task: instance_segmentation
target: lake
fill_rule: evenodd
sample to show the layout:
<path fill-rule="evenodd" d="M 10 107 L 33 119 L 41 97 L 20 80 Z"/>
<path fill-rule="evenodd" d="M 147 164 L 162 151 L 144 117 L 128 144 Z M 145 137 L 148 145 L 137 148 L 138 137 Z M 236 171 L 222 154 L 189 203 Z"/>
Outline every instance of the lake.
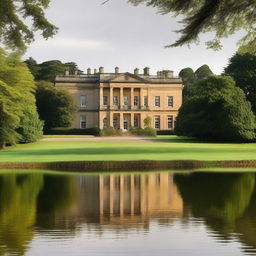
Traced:
<path fill-rule="evenodd" d="M 256 195 L 255 172 L 232 173 L 210 172 L 171 172 L 107 174 L 80 175 L 76 174 L 38 171 L 34 172 L 12 171 L 5 171 L 0 173 L 0 255 L 29 255 L 33 256 L 54 255 L 70 255 L 74 256 L 91 255 L 95 256 L 116 255 L 152 256 L 171 255 L 179 256 L 186 255 L 194 256 L 227 255 L 233 256 L 240 255 L 256 255 Z"/>

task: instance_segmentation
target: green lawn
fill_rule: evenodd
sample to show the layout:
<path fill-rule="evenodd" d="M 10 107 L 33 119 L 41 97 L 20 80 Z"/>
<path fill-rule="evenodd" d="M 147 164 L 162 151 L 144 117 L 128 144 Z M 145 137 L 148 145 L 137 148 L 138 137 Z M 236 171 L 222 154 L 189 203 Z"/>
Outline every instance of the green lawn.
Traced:
<path fill-rule="evenodd" d="M 77 142 L 39 142 L 31 144 L 19 145 L 0 151 L 0 162 L 40 162 L 63 161 L 92 161 L 129 160 L 256 160 L 256 143 L 246 144 L 234 144 L 208 143 L 198 142 L 183 138 L 178 138 L 174 136 L 160 136 L 150 142 Z"/>

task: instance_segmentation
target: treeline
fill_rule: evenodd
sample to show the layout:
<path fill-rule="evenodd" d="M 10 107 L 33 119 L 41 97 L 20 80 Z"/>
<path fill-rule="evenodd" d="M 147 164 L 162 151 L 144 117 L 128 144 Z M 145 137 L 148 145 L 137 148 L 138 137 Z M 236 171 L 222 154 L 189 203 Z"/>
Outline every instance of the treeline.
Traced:
<path fill-rule="evenodd" d="M 67 90 L 61 89 L 54 87 L 54 81 L 56 76 L 64 74 L 67 69 L 70 74 L 82 74 L 82 71 L 80 70 L 75 62 L 62 63 L 61 61 L 57 60 L 53 60 L 44 62 L 39 64 L 31 57 L 25 61 L 27 66 L 34 77 L 36 82 L 36 92 L 35 90 L 36 104 L 37 108 L 40 119 L 44 121 L 44 132 L 48 132 L 52 129 L 58 127 L 70 127 L 73 121 L 76 108 L 73 97 L 71 95 Z"/>
<path fill-rule="evenodd" d="M 183 91 L 184 101 L 176 120 L 175 131 L 177 135 L 194 137 L 217 141 L 235 141 L 239 142 L 246 141 L 255 141 L 256 137 L 256 123 L 255 119 L 256 109 L 256 56 L 249 54 L 235 54 L 230 60 L 228 65 L 221 76 L 214 76 L 207 65 L 203 66 L 195 72 L 190 68 L 183 69 L 180 73 L 184 86 Z"/>
<path fill-rule="evenodd" d="M 63 64 L 59 61 L 49 61 L 38 64 L 31 58 L 23 62 L 20 55 L 16 53 L 8 53 L 0 49 L 0 135 L 0 150 L 7 145 L 12 145 L 18 143 L 26 143 L 33 142 L 42 137 L 43 133 L 55 127 L 69 127 L 72 123 L 76 109 L 73 98 L 68 91 L 55 88 L 53 83 L 54 79 L 57 74 L 63 74 L 67 68 L 71 72 L 80 72 L 76 64 L 73 62 Z"/>
<path fill-rule="evenodd" d="M 64 74 L 66 70 L 68 70 L 70 74 L 75 74 L 77 71 L 77 74 L 82 74 L 84 73 L 80 70 L 75 62 L 71 62 L 63 63 L 61 61 L 57 60 L 53 60 L 40 63 L 40 64 L 35 61 L 31 56 L 29 59 L 25 60 L 25 62 L 33 76 L 34 76 L 35 80 L 39 81 L 41 80 L 45 81 L 54 82 L 56 76 Z"/>

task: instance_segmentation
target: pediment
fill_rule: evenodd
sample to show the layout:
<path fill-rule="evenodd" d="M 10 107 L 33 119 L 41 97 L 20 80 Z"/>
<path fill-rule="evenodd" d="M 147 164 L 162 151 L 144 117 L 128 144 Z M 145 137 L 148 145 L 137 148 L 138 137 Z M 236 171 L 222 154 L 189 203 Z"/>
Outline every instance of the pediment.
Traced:
<path fill-rule="evenodd" d="M 127 72 L 128 73 L 122 74 L 121 73 L 118 77 L 117 75 L 116 77 L 109 80 L 111 82 L 123 82 L 144 83 L 148 82 L 149 81 L 145 79 L 140 77 L 140 76 L 135 75 Z"/>

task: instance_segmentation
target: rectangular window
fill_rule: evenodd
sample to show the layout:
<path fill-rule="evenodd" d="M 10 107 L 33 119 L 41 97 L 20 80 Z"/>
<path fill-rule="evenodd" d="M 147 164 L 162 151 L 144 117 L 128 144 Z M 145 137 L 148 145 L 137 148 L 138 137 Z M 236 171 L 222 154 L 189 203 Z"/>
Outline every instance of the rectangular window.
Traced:
<path fill-rule="evenodd" d="M 113 99 L 113 105 L 117 106 L 118 104 L 118 96 L 114 96 Z"/>
<path fill-rule="evenodd" d="M 84 96 L 80 96 L 80 107 L 86 107 L 87 101 L 87 97 L 83 95 Z"/>
<path fill-rule="evenodd" d="M 108 96 L 103 96 L 103 105 L 107 106 L 108 104 Z"/>
<path fill-rule="evenodd" d="M 86 127 L 86 116 L 80 116 L 80 127 L 81 129 L 85 129 Z"/>
<path fill-rule="evenodd" d="M 128 106 L 128 96 L 124 96 L 123 99 L 125 107 L 126 106 Z"/>
<path fill-rule="evenodd" d="M 118 119 L 119 118 L 115 117 L 113 119 L 113 128 L 118 129 Z"/>
<path fill-rule="evenodd" d="M 124 130 L 128 130 L 128 117 L 124 117 L 123 125 L 124 129 Z"/>
<path fill-rule="evenodd" d="M 160 116 L 155 116 L 154 119 L 154 128 L 156 129 L 160 129 Z"/>
<path fill-rule="evenodd" d="M 154 99 L 155 107 L 160 107 L 160 96 L 155 96 Z"/>
<path fill-rule="evenodd" d="M 148 97 L 146 96 L 144 96 L 144 106 L 148 106 Z"/>
<path fill-rule="evenodd" d="M 173 96 L 168 96 L 167 99 L 167 103 L 168 107 L 173 107 Z"/>
<path fill-rule="evenodd" d="M 168 116 L 168 121 L 167 125 L 168 129 L 173 129 L 173 116 Z"/>
<path fill-rule="evenodd" d="M 134 106 L 138 106 L 139 104 L 139 97 L 138 96 L 134 96 Z"/>
<path fill-rule="evenodd" d="M 139 128 L 139 120 L 138 116 L 134 116 L 134 128 Z"/>

